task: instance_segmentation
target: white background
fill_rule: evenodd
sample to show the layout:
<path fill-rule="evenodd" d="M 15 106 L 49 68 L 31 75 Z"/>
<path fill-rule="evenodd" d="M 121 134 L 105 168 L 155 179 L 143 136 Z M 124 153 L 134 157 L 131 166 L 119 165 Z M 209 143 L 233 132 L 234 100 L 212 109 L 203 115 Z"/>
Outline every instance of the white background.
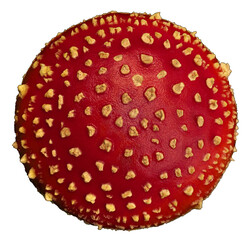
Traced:
<path fill-rule="evenodd" d="M 247 143 L 248 129 L 247 125 L 248 75 L 247 25 L 248 19 L 246 0 L 209 0 L 205 1 L 183 0 L 170 1 L 144 0 L 112 0 L 77 1 L 51 0 L 30 1 L 24 0 L 9 0 L 0 2 L 0 129 L 1 142 L 0 161 L 0 239 L 6 240 L 13 239 L 39 240 L 44 239 L 114 239 L 144 239 L 159 238 L 176 240 L 181 239 L 203 240 L 208 239 L 248 239 L 247 217 L 248 213 L 248 174 Z M 68 216 L 54 205 L 44 200 L 29 181 L 22 165 L 19 161 L 19 156 L 16 150 L 11 146 L 15 139 L 14 130 L 14 108 L 17 91 L 17 85 L 21 84 L 22 78 L 32 61 L 47 41 L 65 29 L 84 20 L 112 10 L 130 12 L 145 12 L 150 13 L 161 12 L 162 18 L 167 19 L 185 27 L 191 31 L 197 31 L 197 35 L 210 50 L 215 53 L 220 61 L 229 63 L 233 72 L 229 79 L 234 91 L 238 107 L 239 127 L 239 134 L 237 144 L 238 152 L 233 156 L 236 161 L 231 163 L 220 183 L 211 196 L 204 202 L 203 209 L 199 211 L 195 210 L 171 223 L 159 227 L 142 230 L 128 231 L 99 230 L 95 227 L 89 226 L 71 216 Z"/>

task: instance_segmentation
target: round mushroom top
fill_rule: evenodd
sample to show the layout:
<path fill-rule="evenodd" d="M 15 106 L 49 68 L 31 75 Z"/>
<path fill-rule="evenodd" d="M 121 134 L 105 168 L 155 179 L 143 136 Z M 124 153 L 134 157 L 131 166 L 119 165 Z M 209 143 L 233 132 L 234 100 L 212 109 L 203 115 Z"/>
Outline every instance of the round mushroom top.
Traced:
<path fill-rule="evenodd" d="M 182 27 L 162 19 L 158 13 L 152 15 L 132 13 L 133 14 L 111 12 L 76 25 L 59 34 L 49 42 L 33 62 L 19 87 L 19 93 L 16 106 L 16 145 L 29 178 L 48 201 L 52 201 L 64 211 L 99 227 L 119 229 L 133 229 L 154 226 L 171 221 L 194 208 L 200 208 L 203 200 L 211 193 L 228 165 L 235 147 L 237 114 L 234 98 L 227 78 L 230 73 L 229 64 L 219 63 L 214 54 L 209 51 L 194 34 Z"/>

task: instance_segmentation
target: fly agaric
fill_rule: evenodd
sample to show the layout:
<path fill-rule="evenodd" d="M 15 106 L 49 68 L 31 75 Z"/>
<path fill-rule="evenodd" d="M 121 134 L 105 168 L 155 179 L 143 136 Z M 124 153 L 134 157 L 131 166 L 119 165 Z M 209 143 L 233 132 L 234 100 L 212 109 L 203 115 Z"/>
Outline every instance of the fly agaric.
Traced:
<path fill-rule="evenodd" d="M 22 84 L 18 86 L 19 93 L 17 97 L 15 123 L 16 141 L 14 145 L 19 151 L 21 160 L 31 181 L 46 200 L 54 203 L 67 213 L 98 227 L 129 230 L 154 226 L 169 222 L 195 208 L 201 208 L 203 200 L 208 197 L 219 181 L 230 161 L 235 148 L 237 117 L 236 106 L 232 90 L 227 79 L 231 71 L 228 64 L 220 63 L 212 52 L 204 46 L 194 32 L 190 32 L 183 27 L 162 19 L 158 13 L 151 15 L 146 14 L 110 12 L 83 22 L 70 28 L 52 39 L 35 59 L 24 77 Z"/>

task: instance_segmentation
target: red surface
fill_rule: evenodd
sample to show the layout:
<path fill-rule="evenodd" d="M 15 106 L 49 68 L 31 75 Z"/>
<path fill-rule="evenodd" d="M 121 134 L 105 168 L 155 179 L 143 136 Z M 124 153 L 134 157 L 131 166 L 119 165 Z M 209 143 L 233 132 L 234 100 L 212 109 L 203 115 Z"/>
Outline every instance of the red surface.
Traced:
<path fill-rule="evenodd" d="M 227 78 L 221 77 L 222 69 L 213 67 L 217 59 L 210 60 L 206 55 L 210 53 L 201 43 L 197 44 L 192 34 L 190 42 L 173 38 L 174 31 L 191 34 L 184 29 L 179 29 L 174 25 L 166 26 L 168 22 L 163 20 L 150 20 L 148 15 L 136 17 L 125 14 L 115 14 L 118 24 L 113 23 L 101 25 L 98 17 L 96 26 L 92 26 L 92 20 L 87 21 L 88 30 L 80 30 L 80 23 L 61 34 L 67 39 L 57 45 L 53 44 L 61 35 L 52 40 L 42 51 L 38 57 L 39 64 L 36 68 L 30 67 L 23 81 L 29 88 L 25 98 L 18 98 L 16 112 L 17 117 L 16 126 L 18 149 L 21 156 L 27 153 L 28 160 L 25 166 L 27 173 L 31 168 L 35 168 L 36 178 L 31 180 L 42 194 L 49 193 L 53 194 L 53 202 L 67 212 L 87 221 L 104 227 L 129 229 L 152 226 L 167 222 L 191 210 L 199 199 L 207 197 L 218 182 L 230 160 L 235 142 L 236 108 Z M 40 63 L 51 67 L 53 80 L 46 83 L 40 73 Z M 73 46 L 77 46 L 79 55 L 76 59 L 71 58 L 68 62 L 62 55 Z M 156 87 L 156 99 L 149 102 L 143 94 L 148 87 Z M 180 95 L 173 93 L 172 86 L 182 81 L 186 85 Z M 99 148 L 105 138 L 113 142 L 110 153 Z M 144 64 L 140 59 L 140 53 L 154 56 L 153 64 Z M 141 39 L 142 33 L 150 33 L 154 40 L 153 44 L 146 44 Z M 131 77 L 136 74 L 142 75 L 144 80 L 141 86 L 135 86 Z M 64 138 L 60 137 L 61 125 L 70 128 L 71 136 Z M 110 103 L 113 109 L 108 117 L 102 116 L 102 107 Z M 215 93 L 206 84 L 206 78 L 215 77 L 214 87 L 219 90 Z M 104 82 L 107 86 L 107 90 L 99 95 L 95 91 L 95 86 Z M 69 148 L 76 147 L 81 149 L 82 155 L 76 157 L 69 154 Z M 155 112 L 163 108 L 166 120 L 161 121 L 155 117 Z M 131 103 L 123 104 L 121 100 L 122 94 L 127 92 L 132 99 Z M 120 71 L 122 64 L 128 64 L 132 71 L 124 76 Z M 131 137 L 128 133 L 129 126 L 135 126 L 140 136 Z M 91 174 L 92 180 L 88 183 L 84 182 L 81 175 L 85 170 Z M 188 74 L 193 70 L 197 70 L 199 77 L 194 81 L 189 81 Z M 216 99 L 219 107 L 215 110 L 209 109 L 209 99 Z M 94 204 L 86 201 L 85 197 L 89 192 L 97 196 Z M 203 66 L 197 66 L 193 60 L 198 53 L 203 59 Z M 146 19 L 149 26 L 134 25 L 135 19 Z M 96 130 L 94 136 L 88 137 L 87 125 L 95 126 Z M 128 38 L 132 45 L 126 49 L 121 46 L 122 38 Z M 140 110 L 137 118 L 131 119 L 128 114 L 134 108 Z M 112 190 L 107 192 L 100 189 L 103 183 L 111 183 Z M 187 186 L 192 186 L 195 190 L 190 197 L 183 192 Z M 78 69 L 88 74 L 84 80 L 77 80 Z M 167 189 L 171 192 L 168 197 L 161 199 L 160 194 L 161 189 Z M 108 212 L 104 206 L 108 203 L 115 204 L 115 212 Z M 133 179 L 126 180 L 125 175 L 131 169 L 137 176 Z M 101 50 L 109 53 L 109 59 L 100 59 L 98 54 Z M 78 104 L 73 98 L 82 91 L 85 97 Z M 204 116 L 204 125 L 200 128 L 196 121 L 198 115 Z M 123 119 L 123 128 L 117 127 L 114 122 L 121 115 Z M 215 146 L 212 139 L 216 136 L 222 136 L 221 145 Z M 59 171 L 51 176 L 49 166 L 59 165 Z M 35 132 L 42 128 L 46 134 L 41 138 L 35 138 Z M 192 148 L 193 156 L 189 158 L 184 157 L 187 146 Z M 111 34 L 108 27 L 118 27 L 122 29 L 120 33 Z M 144 118 L 149 119 L 148 128 L 144 129 L 139 122 Z M 64 104 L 58 110 L 58 95 L 64 95 Z M 176 149 L 172 149 L 168 144 L 173 137 L 177 139 Z M 52 111 L 46 112 L 42 109 L 42 104 L 52 104 Z M 95 164 L 97 160 L 104 163 L 104 171 L 99 171 Z M 171 63 L 172 59 L 178 59 L 182 66 L 176 69 Z M 127 158 L 123 156 L 125 149 L 133 149 L 133 155 Z M 150 163 L 147 167 L 141 161 L 144 155 L 149 156 Z M 89 45 L 84 36 L 90 36 L 96 40 L 95 44 Z M 54 89 L 54 95 L 51 99 L 43 96 L 50 89 Z M 86 116 L 83 110 L 88 106 L 92 108 L 92 116 Z M 122 198 L 121 194 L 128 190 L 132 190 L 132 197 Z M 161 79 L 157 79 L 157 74 L 164 69 L 168 75 Z M 160 161 L 156 160 L 155 152 L 162 152 L 165 158 Z M 192 53 L 186 56 L 181 52 L 188 47 L 193 47 Z M 104 29 L 106 35 L 103 39 L 95 33 L 100 29 Z M 165 49 L 163 43 L 166 39 L 170 39 L 171 49 Z M 196 103 L 193 96 L 198 92 L 201 96 L 202 102 Z M 72 192 L 67 189 L 71 182 L 75 183 L 77 190 Z M 126 204 L 134 201 L 136 208 L 128 211 Z M 107 72 L 99 76 L 98 71 L 101 66 L 107 68 Z M 124 55 L 122 61 L 116 62 L 113 57 L 120 54 Z M 49 128 L 46 121 L 49 117 L 54 119 L 53 126 Z M 148 181 L 152 186 L 148 192 L 144 191 L 143 187 Z M 198 139 L 204 140 L 204 147 L 200 150 L 197 144 Z M 177 109 L 184 109 L 184 114 L 180 119 L 176 113 Z M 160 174 L 166 170 L 169 179 L 160 179 Z M 75 110 L 75 118 L 68 118 L 67 115 L 70 110 Z M 181 168 L 182 177 L 176 177 L 175 168 Z M 61 74 L 65 69 L 69 69 L 69 76 L 62 78 Z M 202 161 L 206 153 L 212 153 L 209 161 Z M 91 59 L 93 63 L 90 68 L 84 64 L 87 59 Z M 150 215 L 150 221 L 145 221 L 143 215 L 144 211 Z M 224 125 L 215 124 L 215 119 L 221 117 Z M 196 171 L 192 174 L 188 173 L 188 166 L 193 166 Z M 143 199 L 152 198 L 152 204 L 144 204 Z M 47 158 L 40 152 L 43 147 L 47 148 Z M 24 149 L 20 140 L 26 140 L 28 148 Z M 54 55 L 59 49 L 62 53 L 58 60 Z M 153 124 L 159 125 L 159 131 L 153 132 Z M 80 31 L 72 37 L 70 33 L 76 28 Z M 110 48 L 103 44 L 113 38 Z M 158 40 L 154 32 L 160 32 L 163 36 Z M 133 214 L 140 216 L 137 223 L 132 218 Z M 18 132 L 22 125 L 26 130 L 25 134 Z M 34 117 L 39 117 L 39 124 L 33 124 Z M 158 138 L 159 144 L 152 143 L 151 138 Z M 114 174 L 111 170 L 112 165 L 119 168 Z M 187 124 L 188 131 L 182 131 L 181 126 Z M 66 87 L 63 80 L 70 80 L 70 86 Z M 60 178 L 65 178 L 64 183 L 60 184 L 56 181 Z M 127 32 L 127 26 L 133 26 L 133 32 Z M 35 86 L 40 82 L 44 85 L 40 90 Z M 69 162 L 73 167 L 71 171 L 66 168 Z M 171 207 L 173 200 L 177 200 L 178 205 Z M 35 102 L 30 102 L 31 96 L 36 96 Z M 230 116 L 224 117 L 225 111 L 230 111 Z M 205 180 L 197 178 L 202 172 Z M 102 16 L 105 20 L 114 13 Z M 222 106 L 221 101 L 227 102 L 229 106 Z M 90 50 L 83 54 L 83 46 Z M 178 43 L 182 43 L 181 48 L 175 49 Z M 158 26 L 153 26 L 152 21 L 158 22 Z M 22 118 L 24 112 L 27 116 L 26 121 Z M 55 148 L 57 156 L 51 156 Z M 156 214 L 153 209 L 162 209 Z M 76 204 L 72 205 L 71 200 L 76 200 Z M 121 220 L 127 216 L 127 222 Z M 51 138 L 53 144 L 48 144 Z M 221 155 L 217 160 L 216 154 Z M 209 178 L 211 182 L 205 181 Z"/>

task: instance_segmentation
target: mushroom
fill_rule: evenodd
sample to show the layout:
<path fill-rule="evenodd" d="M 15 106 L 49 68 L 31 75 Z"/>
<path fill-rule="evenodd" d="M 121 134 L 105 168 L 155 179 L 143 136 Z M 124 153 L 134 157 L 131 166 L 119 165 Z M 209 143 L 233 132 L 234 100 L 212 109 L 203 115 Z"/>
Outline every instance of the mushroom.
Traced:
<path fill-rule="evenodd" d="M 237 112 L 233 92 L 227 79 L 231 71 L 228 64 L 218 62 L 214 54 L 191 32 L 182 27 L 162 19 L 158 13 L 151 15 L 146 14 L 110 12 L 93 18 L 74 26 L 59 34 L 48 43 L 37 56 L 24 77 L 23 82 L 18 88 L 15 122 L 16 141 L 14 145 L 20 153 L 20 158 L 31 181 L 47 201 L 51 201 L 61 209 L 88 223 L 106 228 L 129 230 L 161 225 L 177 218 L 195 208 L 199 209 L 218 183 L 228 165 L 235 150 L 235 143 L 237 132 Z"/>

